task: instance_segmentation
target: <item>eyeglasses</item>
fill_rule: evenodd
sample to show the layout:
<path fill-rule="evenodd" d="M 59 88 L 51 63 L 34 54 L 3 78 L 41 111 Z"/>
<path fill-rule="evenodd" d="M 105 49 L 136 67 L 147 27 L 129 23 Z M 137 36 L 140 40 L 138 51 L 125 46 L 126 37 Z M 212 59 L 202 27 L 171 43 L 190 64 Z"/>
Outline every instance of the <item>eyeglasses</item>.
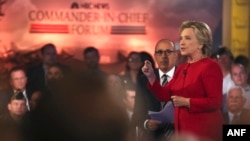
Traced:
<path fill-rule="evenodd" d="M 128 58 L 128 61 L 131 62 L 140 62 L 141 61 L 140 58 Z"/>
<path fill-rule="evenodd" d="M 175 51 L 167 49 L 168 50 L 163 51 L 165 50 L 159 50 L 155 51 L 155 54 L 160 56 L 164 54 L 168 55 L 168 56 L 172 54 L 174 51 L 175 53 Z"/>

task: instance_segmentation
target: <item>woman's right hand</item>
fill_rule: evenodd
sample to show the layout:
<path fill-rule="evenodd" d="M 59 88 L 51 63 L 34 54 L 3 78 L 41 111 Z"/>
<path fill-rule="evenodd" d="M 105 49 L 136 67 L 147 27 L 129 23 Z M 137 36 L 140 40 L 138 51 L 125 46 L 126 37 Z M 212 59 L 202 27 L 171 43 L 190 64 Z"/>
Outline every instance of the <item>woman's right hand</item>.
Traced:
<path fill-rule="evenodd" d="M 142 71 L 147 78 L 150 84 L 152 85 L 154 83 L 155 79 L 156 75 L 155 77 L 154 70 L 150 61 L 146 60 L 144 63 L 143 68 L 142 66 Z"/>
<path fill-rule="evenodd" d="M 151 131 L 154 131 L 159 128 L 162 124 L 162 122 L 157 120 L 149 119 L 146 124 L 147 129 Z"/>

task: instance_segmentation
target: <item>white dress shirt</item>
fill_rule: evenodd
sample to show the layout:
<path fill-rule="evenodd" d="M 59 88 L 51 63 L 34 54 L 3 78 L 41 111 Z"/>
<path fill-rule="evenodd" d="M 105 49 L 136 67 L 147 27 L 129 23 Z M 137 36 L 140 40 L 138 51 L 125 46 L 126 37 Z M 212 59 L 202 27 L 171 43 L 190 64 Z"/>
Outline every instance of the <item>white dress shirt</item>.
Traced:
<path fill-rule="evenodd" d="M 28 111 L 30 111 L 30 107 L 28 97 L 25 89 L 23 92 L 23 94 L 26 100 L 26 103 Z"/>
<path fill-rule="evenodd" d="M 160 69 L 158 69 L 159 73 L 159 76 L 161 79 L 164 74 L 165 74 L 169 77 L 167 78 L 168 82 L 173 78 L 173 77 L 175 70 L 176 67 L 173 67 L 171 70 L 166 73 L 163 73 Z M 160 83 L 162 83 L 162 81 L 164 80 L 160 79 Z"/>

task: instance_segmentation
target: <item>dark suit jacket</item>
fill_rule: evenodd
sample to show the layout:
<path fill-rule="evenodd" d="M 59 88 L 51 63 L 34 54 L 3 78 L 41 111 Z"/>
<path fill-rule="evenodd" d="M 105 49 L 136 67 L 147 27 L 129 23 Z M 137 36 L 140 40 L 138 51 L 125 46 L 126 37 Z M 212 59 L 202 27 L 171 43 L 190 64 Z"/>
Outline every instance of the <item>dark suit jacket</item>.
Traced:
<path fill-rule="evenodd" d="M 247 109 L 243 109 L 239 118 L 240 118 L 239 121 L 238 125 L 239 124 L 250 124 L 250 110 Z M 229 117 L 228 113 L 224 113 L 223 115 L 224 119 L 224 124 L 229 124 Z"/>
<path fill-rule="evenodd" d="M 18 139 L 18 141 L 34 141 L 32 140 L 31 140 L 33 135 L 32 133 L 31 125 L 29 117 L 29 113 L 27 113 L 18 121 L 14 120 L 12 116 L 11 116 L 9 112 L 8 112 L 1 115 L 0 116 L 0 131 L 1 141 L 10 141 Z"/>
<path fill-rule="evenodd" d="M 9 90 L 2 90 L 0 93 L 0 115 L 1 115 L 7 112 L 8 108 L 7 110 L 7 106 L 9 99 L 10 99 L 12 94 L 13 94 L 13 90 L 12 92 Z"/>
<path fill-rule="evenodd" d="M 28 79 L 27 87 L 32 90 L 41 90 L 45 89 L 45 71 L 43 67 L 43 64 L 42 63 L 29 69 L 27 73 Z"/>

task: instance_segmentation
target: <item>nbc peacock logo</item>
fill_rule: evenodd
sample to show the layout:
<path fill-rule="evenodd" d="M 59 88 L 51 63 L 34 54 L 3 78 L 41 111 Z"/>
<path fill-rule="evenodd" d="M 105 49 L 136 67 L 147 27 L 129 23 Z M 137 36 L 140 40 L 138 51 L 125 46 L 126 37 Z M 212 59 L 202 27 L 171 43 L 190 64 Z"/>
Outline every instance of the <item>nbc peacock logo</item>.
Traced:
<path fill-rule="evenodd" d="M 72 9 L 83 9 L 87 10 L 85 9 L 91 10 L 95 9 L 96 10 L 106 10 L 110 9 L 109 3 L 101 3 L 85 2 L 81 3 L 77 2 L 73 2 L 70 7 Z"/>

